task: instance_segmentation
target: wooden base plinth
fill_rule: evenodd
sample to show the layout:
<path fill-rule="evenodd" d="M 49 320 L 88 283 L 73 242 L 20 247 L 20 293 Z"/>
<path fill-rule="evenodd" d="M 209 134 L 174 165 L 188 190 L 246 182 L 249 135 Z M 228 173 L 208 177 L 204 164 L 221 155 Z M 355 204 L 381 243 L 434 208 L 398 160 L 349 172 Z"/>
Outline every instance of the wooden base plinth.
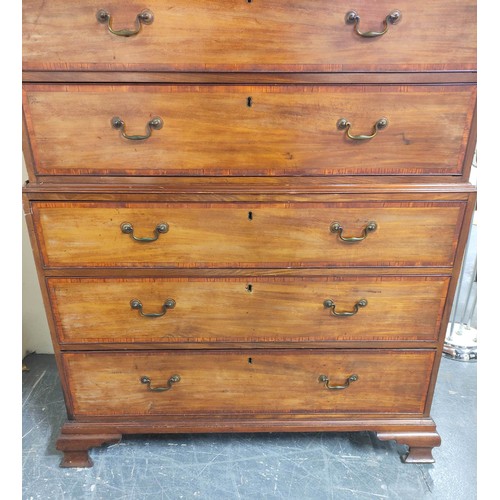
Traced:
<path fill-rule="evenodd" d="M 56 443 L 56 448 L 64 453 L 60 467 L 92 467 L 93 463 L 88 454 L 89 449 L 107 444 L 119 443 L 123 434 L 184 434 L 198 433 L 293 432 L 345 432 L 368 431 L 374 432 L 381 441 L 393 440 L 400 444 L 409 446 L 409 452 L 401 458 L 404 463 L 425 464 L 433 463 L 432 448 L 439 446 L 442 441 L 431 418 L 411 420 L 324 420 L 317 421 L 305 420 L 287 420 L 231 419 L 227 418 L 219 421 L 198 419 L 191 421 L 172 420 L 168 421 L 149 420 L 142 422 L 121 421 L 81 422 L 74 421 L 68 422 L 61 428 L 61 434 Z"/>

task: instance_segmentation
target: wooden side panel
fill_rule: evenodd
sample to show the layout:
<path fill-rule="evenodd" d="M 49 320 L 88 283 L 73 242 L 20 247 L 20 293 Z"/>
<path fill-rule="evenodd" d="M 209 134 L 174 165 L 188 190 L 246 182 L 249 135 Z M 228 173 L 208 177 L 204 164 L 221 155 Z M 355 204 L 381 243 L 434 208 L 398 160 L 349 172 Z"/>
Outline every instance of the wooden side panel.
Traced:
<path fill-rule="evenodd" d="M 233 203 L 222 204 L 100 203 L 33 203 L 32 207 L 44 264 L 48 267 L 233 267 L 301 267 L 325 265 L 353 266 L 449 266 L 453 264 L 461 224 L 466 204 L 461 202 L 439 203 L 389 202 L 383 203 L 289 203 L 285 204 Z M 120 229 L 124 221 L 132 224 L 136 238 L 152 238 L 157 224 L 168 223 L 168 231 L 151 242 L 138 242 Z M 333 222 L 341 223 L 344 238 L 361 237 L 370 222 L 376 222 L 377 230 L 367 233 L 366 239 L 353 243 L 345 242 L 330 229 Z"/>
<path fill-rule="evenodd" d="M 48 287 L 61 343 L 144 343 L 165 342 L 184 343 L 211 342 L 259 342 L 269 344 L 274 342 L 349 341 L 436 341 L 450 278 L 413 276 L 396 277 L 352 276 L 331 278 L 194 278 L 162 279 L 48 278 Z M 160 317 L 145 317 L 130 305 L 131 299 L 141 300 L 143 314 L 160 314 L 167 298 L 175 299 L 175 306 Z M 326 299 L 334 300 L 336 313 L 354 312 L 357 301 L 363 299 L 369 302 L 353 316 L 347 317 L 334 316 L 323 304 Z"/>
<path fill-rule="evenodd" d="M 249 351 L 194 351 L 135 353 L 64 353 L 62 356 L 73 400 L 74 414 L 78 416 L 102 416 L 235 414 L 252 413 L 271 414 L 275 413 L 324 414 L 418 414 L 423 412 L 435 353 L 427 350 L 406 351 L 320 350 Z M 326 374 L 332 386 L 343 385 L 352 374 L 359 378 L 344 390 L 329 390 L 318 378 Z M 153 393 L 140 379 L 146 375 L 151 381 L 150 388 L 168 387 L 168 380 L 176 374 L 181 380 L 171 384 L 171 390 Z"/>
<path fill-rule="evenodd" d="M 234 175 L 238 176 L 267 175 L 461 175 L 476 97 L 475 85 L 423 86 L 213 86 L 131 86 L 127 85 L 65 86 L 25 85 L 24 103 L 33 151 L 35 173 L 39 175 L 134 175 L 151 176 L 174 175 Z M 147 135 L 147 122 L 158 115 L 165 124 L 145 140 L 127 140 L 111 124 L 112 117 L 119 117 L 125 122 L 125 132 L 130 135 Z M 350 133 L 356 135 L 371 134 L 376 121 L 386 117 L 389 125 L 370 140 L 351 140 L 336 124 L 343 117 L 352 124 Z"/>
<path fill-rule="evenodd" d="M 476 68 L 476 4 L 474 0 L 421 1 L 399 0 L 396 5 L 390 0 L 358 0 L 354 2 L 326 2 L 315 0 L 274 0 L 248 2 L 243 0 L 177 0 L 173 2 L 150 0 L 145 4 L 131 0 L 87 0 L 78 2 L 31 0 L 23 2 L 23 70 L 101 70 L 170 71 L 174 70 L 203 71 L 355 71 L 363 70 L 388 71 L 421 71 L 470 70 Z M 105 25 L 97 22 L 96 13 L 104 8 L 111 14 L 113 29 L 134 29 L 136 16 L 146 7 L 154 14 L 154 23 L 143 27 L 138 35 L 127 38 L 111 34 Z M 358 36 L 345 20 L 346 13 L 355 9 L 360 16 L 360 31 L 381 31 L 384 19 L 397 7 L 403 17 L 381 37 L 368 39 Z"/>

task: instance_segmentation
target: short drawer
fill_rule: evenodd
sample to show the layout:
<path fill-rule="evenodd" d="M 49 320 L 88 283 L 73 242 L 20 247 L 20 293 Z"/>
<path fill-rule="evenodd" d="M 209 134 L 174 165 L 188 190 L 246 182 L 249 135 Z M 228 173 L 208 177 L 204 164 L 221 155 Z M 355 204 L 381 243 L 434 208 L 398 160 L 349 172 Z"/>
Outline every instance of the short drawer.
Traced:
<path fill-rule="evenodd" d="M 435 352 L 426 350 L 403 351 L 333 350 L 276 350 L 270 351 L 251 350 L 247 351 L 189 351 L 136 353 L 97 352 L 62 354 L 64 370 L 71 396 L 73 416 L 118 416 L 224 414 L 398 414 L 422 414 L 427 398 Z"/>
<path fill-rule="evenodd" d="M 83 278 L 48 278 L 47 282 L 60 343 L 182 343 L 250 343 L 354 341 L 436 341 L 450 279 L 445 277 L 399 276 L 353 276 L 315 278 L 311 277 L 199 278 L 131 278 L 127 279 Z"/>
<path fill-rule="evenodd" d="M 320 203 L 210 203 L 33 202 L 31 206 L 44 267 L 167 267 L 232 268 L 336 266 L 449 266 L 453 264 L 466 203 L 462 202 L 386 202 Z"/>
<path fill-rule="evenodd" d="M 395 175 L 412 176 L 461 175 L 476 97 L 476 87 L 472 85 L 425 86 L 243 86 L 219 85 L 189 86 L 69 85 L 63 86 L 25 85 L 24 106 L 32 151 L 34 174 L 39 175 L 139 175 L 143 176 L 190 175 L 258 176 L 311 175 Z"/>
<path fill-rule="evenodd" d="M 64 0 L 25 0 L 23 4 L 23 70 L 173 71 L 366 71 L 379 69 L 387 71 L 420 71 L 474 69 L 476 61 L 476 0 L 427 0 L 415 1 L 366 0 L 327 2 L 315 0 L 268 0 L 264 2 L 245 0 L 222 0 L 216 1 L 190 0 L 130 2 L 119 0 L 68 2 Z M 367 39 L 354 32 L 383 32 L 386 25 L 388 30 L 384 35 Z M 360 20 L 357 25 L 347 22 L 348 13 L 355 10 Z"/>

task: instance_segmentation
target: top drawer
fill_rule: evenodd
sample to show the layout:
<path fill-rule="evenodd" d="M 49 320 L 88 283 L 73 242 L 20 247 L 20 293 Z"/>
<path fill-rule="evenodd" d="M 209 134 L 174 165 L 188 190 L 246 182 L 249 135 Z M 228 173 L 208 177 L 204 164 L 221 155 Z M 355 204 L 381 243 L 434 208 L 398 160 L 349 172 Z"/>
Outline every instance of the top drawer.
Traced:
<path fill-rule="evenodd" d="M 362 0 L 331 2 L 316 0 L 223 0 L 207 2 L 200 0 L 149 0 L 145 2 L 114 0 L 85 0 L 77 3 L 64 0 L 24 0 L 23 5 L 23 70 L 28 71 L 46 70 L 59 71 L 73 70 L 167 71 L 269 71 L 275 72 L 416 71 L 471 70 L 476 69 L 476 0 L 397 0 Z M 400 17 L 389 17 L 397 10 Z M 365 37 L 371 32 L 380 36 Z M 359 22 L 349 23 L 348 18 L 355 19 Z M 140 17 L 146 9 L 149 13 Z"/>

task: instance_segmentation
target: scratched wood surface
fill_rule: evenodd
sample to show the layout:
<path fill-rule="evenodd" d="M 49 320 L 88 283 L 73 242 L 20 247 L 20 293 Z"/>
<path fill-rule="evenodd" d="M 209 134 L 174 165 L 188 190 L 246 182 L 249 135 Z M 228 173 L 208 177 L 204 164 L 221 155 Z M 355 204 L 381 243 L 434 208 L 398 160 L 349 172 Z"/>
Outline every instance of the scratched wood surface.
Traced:
<path fill-rule="evenodd" d="M 26 83 L 23 90 L 23 143 L 30 183 L 25 190 L 25 209 L 69 417 L 55 446 L 64 453 L 63 466 L 90 466 L 89 448 L 119 441 L 122 433 L 266 431 L 373 431 L 381 439 L 409 446 L 407 462 L 431 463 L 431 449 L 441 444 L 430 411 L 446 327 L 475 200 L 473 187 L 467 184 L 476 135 L 476 0 L 420 1 L 360 0 L 355 4 L 314 0 L 149 0 L 145 5 L 133 0 L 98 1 L 26 0 L 23 4 L 23 78 Z M 129 38 L 115 35 L 95 17 L 99 8 L 109 11 L 113 29 L 133 28 L 137 14 L 146 7 L 154 13 L 154 21 Z M 354 8 L 360 16 L 360 31 L 382 30 L 384 19 L 397 7 L 403 16 L 381 36 L 364 39 L 345 21 L 346 13 Z M 145 140 L 129 141 L 110 125 L 114 116 L 120 116 L 129 135 L 144 134 L 148 120 L 159 115 L 165 124 Z M 369 135 L 375 122 L 384 116 L 389 125 L 370 140 L 354 141 L 336 128 L 340 117 L 352 122 L 352 133 Z M 143 317 L 129 305 L 132 298 L 142 301 L 145 314 L 158 312 L 166 298 L 175 299 L 175 306 L 158 318 Z M 353 316 L 335 318 L 323 301 L 332 300 L 340 312 L 352 311 L 356 300 L 369 302 Z M 137 238 L 151 238 L 158 223 L 169 229 L 154 241 L 137 241 L 120 229 L 126 221 Z M 363 241 L 345 242 L 330 228 L 335 221 L 344 228 L 343 236 Z M 325 375 L 337 390 L 329 390 L 320 376 Z M 167 381 L 175 374 L 180 378 L 170 388 Z M 377 223 L 376 231 L 364 233 L 370 223 Z M 140 380 L 150 376 L 150 387 Z M 359 377 L 347 385 L 348 376 Z"/>
<path fill-rule="evenodd" d="M 430 350 L 320 350 L 282 350 L 252 350 L 244 351 L 191 351 L 135 353 L 100 352 L 88 353 L 64 353 L 62 357 L 71 390 L 74 415 L 106 415 L 211 414 L 274 413 L 331 414 L 339 413 L 414 414 L 423 413 L 435 352 Z M 329 390 L 318 380 L 321 375 L 327 375 L 332 386 L 343 385 L 353 373 L 360 378 L 343 390 Z M 173 374 L 181 377 L 169 391 L 153 392 L 140 379 L 144 376 L 151 378 L 151 387 L 165 387 Z"/>
<path fill-rule="evenodd" d="M 44 265 L 48 267 L 165 267 L 232 268 L 341 266 L 452 266 L 466 204 L 461 202 L 387 202 L 378 203 L 218 203 L 205 204 L 199 203 L 58 203 L 36 202 L 32 204 L 35 226 Z M 124 222 L 131 223 L 136 238 L 152 238 L 157 224 L 168 223 L 168 231 L 151 242 L 139 242 L 121 231 Z M 331 231 L 331 225 L 338 221 L 343 228 L 342 238 L 361 238 L 370 222 L 378 224 L 375 231 L 367 233 L 364 240 L 353 243 L 342 241 L 339 234 Z"/>
<path fill-rule="evenodd" d="M 221 341 L 242 342 L 300 342 L 328 340 L 386 341 L 411 340 L 436 342 L 450 278 L 410 276 L 387 277 L 350 275 L 336 278 L 191 278 L 165 279 L 48 278 L 48 286 L 60 341 L 64 343 L 137 343 L 170 342 L 183 343 L 210 342 L 216 344 Z M 175 299 L 175 306 L 160 317 L 144 317 L 130 305 L 131 300 L 138 299 L 143 304 L 143 314 L 160 314 L 167 298 Z M 359 308 L 355 315 L 348 317 L 335 317 L 323 302 L 328 299 L 333 300 L 336 314 L 354 312 L 356 303 L 364 298 L 368 305 Z"/>
<path fill-rule="evenodd" d="M 476 0 L 419 1 L 399 0 L 396 5 L 392 0 L 365 0 L 333 2 L 314 0 L 274 0 L 248 2 L 244 0 L 178 0 L 166 3 L 162 0 L 149 0 L 145 3 L 134 0 L 87 0 L 80 2 L 32 0 L 23 3 L 23 66 L 25 70 L 66 70 L 205 71 L 431 71 L 476 69 Z M 146 7 L 154 13 L 153 24 L 144 26 L 136 36 L 126 38 L 111 34 L 105 25 L 97 22 L 96 13 L 104 8 L 111 14 L 113 29 L 134 29 L 136 16 Z M 360 17 L 360 31 L 381 31 L 385 19 L 396 7 L 402 14 L 401 22 L 390 26 L 386 34 L 377 38 L 361 38 L 345 20 L 346 12 L 355 9 Z"/>
<path fill-rule="evenodd" d="M 297 86 L 165 85 L 26 85 L 24 89 L 24 108 L 30 139 L 33 168 L 37 175 L 139 175 L 143 176 L 188 175 L 282 176 L 287 175 L 456 175 L 462 174 L 477 90 L 474 85 Z M 147 122 L 158 115 L 165 122 L 160 130 L 153 130 L 149 138 L 142 140 L 125 139 L 111 124 L 112 117 L 123 119 L 125 134 L 147 136 Z M 343 117 L 351 123 L 350 135 L 372 135 L 376 121 L 386 117 L 389 125 L 370 140 L 352 140 L 336 125 Z"/>

